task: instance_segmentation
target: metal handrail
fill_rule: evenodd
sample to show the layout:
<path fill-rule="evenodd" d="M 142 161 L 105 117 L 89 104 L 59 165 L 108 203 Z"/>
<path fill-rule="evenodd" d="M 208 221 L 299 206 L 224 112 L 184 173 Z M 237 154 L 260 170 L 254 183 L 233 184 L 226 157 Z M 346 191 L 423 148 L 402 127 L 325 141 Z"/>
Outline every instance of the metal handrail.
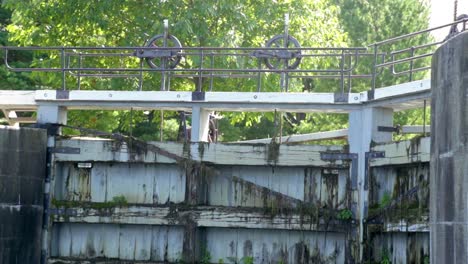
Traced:
<path fill-rule="evenodd" d="M 431 66 L 423 66 L 414 68 L 415 61 L 432 56 L 435 52 L 431 52 L 422 54 L 416 54 L 417 51 L 427 48 L 437 46 L 445 42 L 446 39 L 452 35 L 455 27 L 459 25 L 463 25 L 461 32 L 466 31 L 466 24 L 468 21 L 468 17 L 465 15 L 456 21 L 439 26 L 415 32 L 392 38 L 371 44 L 367 47 L 374 49 L 374 63 L 372 71 L 372 90 L 376 89 L 376 84 L 377 76 L 376 71 L 379 69 L 383 70 L 383 69 L 388 67 L 392 75 L 395 76 L 408 75 L 408 81 L 413 81 L 413 73 L 429 70 Z M 379 63 L 376 55 L 383 46 L 396 43 L 400 41 L 407 40 L 417 36 L 437 30 L 441 29 L 451 27 L 450 33 L 444 41 L 439 41 L 417 45 L 393 51 L 388 54 L 390 56 L 390 60 Z M 408 63 L 408 70 L 396 71 L 394 66 L 403 64 L 404 63 Z M 404 54 L 409 53 L 408 57 L 401 59 L 396 59 L 396 55 Z M 460 33 L 459 31 L 454 33 Z"/>
<path fill-rule="evenodd" d="M 11 71 L 21 72 L 25 71 L 34 72 L 62 72 L 62 89 L 65 89 L 65 73 L 78 78 L 78 85 L 81 77 L 96 77 L 111 78 L 118 77 L 129 78 L 133 77 L 141 78 L 143 72 L 171 73 L 173 77 L 189 77 L 210 78 L 210 90 L 212 90 L 213 79 L 221 75 L 239 78 L 261 78 L 259 74 L 264 73 L 292 74 L 291 78 L 295 78 L 294 74 L 303 73 L 315 74 L 312 78 L 331 78 L 327 74 L 338 73 L 343 80 L 345 75 L 349 79 L 354 78 L 352 72 L 356 67 L 359 56 L 369 56 L 370 54 L 365 52 L 367 48 L 314 48 L 310 47 L 304 48 L 240 48 L 180 47 L 165 48 L 145 47 L 13 47 L 3 46 L 5 67 Z M 311 59 L 336 59 L 337 68 L 319 69 L 284 68 L 276 69 L 258 67 L 258 64 L 246 62 L 247 67 L 243 69 L 224 68 L 214 68 L 214 60 L 218 58 L 235 57 L 248 57 L 261 61 L 265 58 L 255 58 L 255 53 L 266 53 L 273 51 L 293 51 L 301 53 L 297 56 L 304 60 Z M 153 50 L 169 52 L 185 58 L 192 57 L 194 61 L 198 60 L 197 65 L 191 68 L 151 68 L 135 67 L 131 68 L 119 67 L 86 67 L 82 64 L 85 59 L 89 57 L 110 58 L 114 57 L 118 59 L 135 57 L 135 53 L 142 50 Z M 22 50 L 52 52 L 56 53 L 56 59 L 62 62 L 60 66 L 50 67 L 32 67 L 14 68 L 9 61 L 9 52 L 13 50 Z M 79 66 L 73 66 L 72 58 L 78 59 Z M 210 67 L 204 67 L 204 63 L 207 62 L 206 57 L 210 59 Z M 129 74 L 137 71 L 139 74 Z"/>
<path fill-rule="evenodd" d="M 66 77 L 71 76 L 77 79 L 78 89 L 80 89 L 81 79 L 89 77 L 108 78 L 135 78 L 139 80 L 139 90 L 142 90 L 143 78 L 149 73 L 161 74 L 161 90 L 169 89 L 171 84 L 171 78 L 193 78 L 198 91 L 201 91 L 204 78 L 209 79 L 209 91 L 213 90 L 215 78 L 242 78 L 257 79 L 257 91 L 262 91 L 262 77 L 266 74 L 277 74 L 281 76 L 280 85 L 282 89 L 288 90 L 289 79 L 334 79 L 338 81 L 341 94 L 345 92 L 345 85 L 350 93 L 353 79 L 371 79 L 371 90 L 376 88 L 378 76 L 388 69 L 393 76 L 409 75 L 409 82 L 414 78 L 413 73 L 430 70 L 430 66 L 414 64 L 419 60 L 432 56 L 433 52 L 425 50 L 436 47 L 445 41 L 440 41 L 420 44 L 384 52 L 384 46 L 410 39 L 435 30 L 451 27 L 450 34 L 455 32 L 454 28 L 462 24 L 465 31 L 468 17 L 461 15 L 462 19 L 440 26 L 415 32 L 374 43 L 366 47 L 295 47 L 291 48 L 281 47 L 241 47 L 237 48 L 227 47 L 92 47 L 21 47 L 3 46 L 5 67 L 10 71 L 21 72 L 50 72 L 61 73 L 62 83 L 62 89 L 66 90 Z M 9 60 L 11 51 L 21 51 L 23 50 L 40 52 L 46 54 L 49 63 L 55 62 L 57 66 L 47 67 L 35 66 L 15 68 Z M 120 64 L 126 60 L 130 60 L 127 67 L 100 67 L 101 63 L 95 63 L 89 67 L 89 63 L 92 58 L 119 60 Z M 144 61 L 148 59 L 160 59 L 160 65 L 145 68 Z M 287 60 L 297 60 L 308 67 L 289 66 Z M 186 60 L 183 65 L 170 65 L 173 58 Z M 358 72 L 358 67 L 364 58 L 371 58 L 363 63 L 366 63 L 363 72 Z M 276 60 L 277 64 L 266 67 L 262 64 L 268 60 Z M 243 66 L 238 68 L 235 60 L 242 59 Z M 325 60 L 329 66 L 323 68 L 319 67 Z M 36 62 L 35 58 L 30 62 Z"/>

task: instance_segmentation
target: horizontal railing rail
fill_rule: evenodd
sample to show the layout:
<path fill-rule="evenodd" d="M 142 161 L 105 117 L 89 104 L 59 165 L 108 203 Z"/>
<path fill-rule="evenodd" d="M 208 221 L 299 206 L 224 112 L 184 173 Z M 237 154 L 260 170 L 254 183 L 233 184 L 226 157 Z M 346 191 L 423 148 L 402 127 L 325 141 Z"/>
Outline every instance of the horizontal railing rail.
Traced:
<path fill-rule="evenodd" d="M 427 58 L 432 56 L 435 48 L 445 41 L 435 41 L 431 36 L 425 36 L 430 42 L 413 44 L 413 39 L 440 29 L 451 28 L 447 38 L 466 30 L 468 16 L 463 15 L 455 22 L 374 43 L 366 47 L 281 47 L 254 47 L 236 48 L 214 47 L 184 47 L 180 46 L 168 47 L 147 46 L 143 47 L 21 47 L 3 46 L 4 65 L 8 70 L 16 72 L 49 72 L 61 74 L 62 89 L 66 90 L 71 77 L 76 83 L 76 89 L 81 89 L 83 78 L 135 78 L 138 82 L 138 90 L 142 90 L 144 78 L 158 76 L 161 90 L 171 90 L 171 80 L 179 78 L 190 79 L 197 91 L 214 91 L 216 80 L 230 78 L 249 79 L 255 85 L 258 92 L 265 91 L 263 82 L 272 76 L 278 76 L 273 80 L 279 83 L 280 90 L 287 92 L 291 87 L 291 80 L 296 80 L 293 91 L 298 91 L 300 80 L 311 79 L 334 80 L 337 87 L 330 92 L 349 93 L 353 90 L 353 80 L 358 79 L 370 80 L 370 89 L 375 89 L 380 75 L 387 71 L 394 77 L 408 76 L 407 81 L 413 81 L 416 73 L 431 70 Z M 14 52 L 27 51 L 31 53 L 31 59 L 26 66 L 16 67 Z"/>

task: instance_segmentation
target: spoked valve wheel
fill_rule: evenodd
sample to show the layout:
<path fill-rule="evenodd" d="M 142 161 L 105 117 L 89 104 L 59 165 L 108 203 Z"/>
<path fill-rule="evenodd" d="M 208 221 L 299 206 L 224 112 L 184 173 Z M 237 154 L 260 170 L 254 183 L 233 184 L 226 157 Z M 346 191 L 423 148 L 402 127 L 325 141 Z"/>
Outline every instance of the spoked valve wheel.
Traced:
<path fill-rule="evenodd" d="M 157 68 L 159 69 L 163 67 L 164 60 L 166 60 L 165 68 L 174 69 L 180 62 L 182 57 L 180 54 L 182 46 L 180 42 L 176 37 L 172 35 L 168 35 L 165 47 L 164 42 L 164 35 L 156 35 L 147 42 L 147 47 L 161 47 L 174 48 L 176 49 L 167 50 L 169 56 L 153 57 L 147 57 L 146 60 L 148 64 L 151 68 Z"/>
<path fill-rule="evenodd" d="M 274 50 L 270 51 L 275 55 L 271 58 L 265 58 L 265 62 L 266 66 L 270 69 L 296 69 L 299 65 L 301 61 L 301 56 L 300 45 L 297 39 L 289 35 L 286 38 L 285 35 L 278 35 L 270 39 L 266 44 L 266 48 L 278 48 L 278 50 Z M 288 48 L 288 50 L 282 50 L 280 49 Z M 294 48 L 299 48 L 295 51 Z"/>

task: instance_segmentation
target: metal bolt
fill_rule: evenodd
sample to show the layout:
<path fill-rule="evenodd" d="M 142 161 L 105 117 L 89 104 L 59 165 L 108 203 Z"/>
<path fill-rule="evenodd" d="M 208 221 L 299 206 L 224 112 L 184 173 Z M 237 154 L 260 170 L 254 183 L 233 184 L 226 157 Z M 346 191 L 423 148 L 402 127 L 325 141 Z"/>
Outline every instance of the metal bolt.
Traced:
<path fill-rule="evenodd" d="M 112 97 L 112 94 L 110 92 L 109 97 Z"/>
<path fill-rule="evenodd" d="M 254 95 L 253 98 L 256 99 L 257 99 L 257 95 Z"/>
<path fill-rule="evenodd" d="M 358 100 L 358 99 L 357 95 L 355 98 L 354 96 L 354 100 Z"/>
<path fill-rule="evenodd" d="M 47 93 L 44 93 L 44 97 L 47 97 L 48 96 Z"/>

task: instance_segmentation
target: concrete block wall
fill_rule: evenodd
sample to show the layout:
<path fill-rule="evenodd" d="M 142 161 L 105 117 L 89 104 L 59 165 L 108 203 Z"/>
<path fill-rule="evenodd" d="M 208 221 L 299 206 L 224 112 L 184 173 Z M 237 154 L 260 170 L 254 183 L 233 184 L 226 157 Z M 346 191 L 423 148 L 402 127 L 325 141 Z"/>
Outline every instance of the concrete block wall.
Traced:
<path fill-rule="evenodd" d="M 5 127 L 0 126 L 0 263 L 20 264 L 25 263 L 38 263 L 41 255 L 41 237 L 44 211 L 43 202 L 44 182 L 46 170 L 46 163 L 47 139 L 45 130 Z"/>

